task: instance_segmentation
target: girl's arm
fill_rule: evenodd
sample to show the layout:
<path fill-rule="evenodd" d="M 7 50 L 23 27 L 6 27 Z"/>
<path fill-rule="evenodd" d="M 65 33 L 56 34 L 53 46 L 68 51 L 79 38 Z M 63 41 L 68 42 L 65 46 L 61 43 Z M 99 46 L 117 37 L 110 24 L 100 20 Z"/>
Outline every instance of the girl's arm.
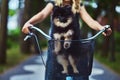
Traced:
<path fill-rule="evenodd" d="M 41 22 L 52 12 L 53 6 L 53 4 L 52 3 L 48 3 L 44 9 L 35 15 L 25 23 L 22 29 L 22 32 L 27 33 L 25 34 L 29 33 L 29 31 L 28 26 L 29 28 L 32 23 L 33 25 L 39 23 L 37 22 Z"/>
<path fill-rule="evenodd" d="M 101 25 L 88 14 L 84 6 L 81 6 L 80 11 L 80 15 L 83 21 L 90 27 L 95 30 L 100 30 L 104 28 L 102 25 Z M 108 31 L 102 34 L 106 35 L 104 36 L 109 36 L 111 34 L 112 30 L 110 28 L 106 30 Z"/>

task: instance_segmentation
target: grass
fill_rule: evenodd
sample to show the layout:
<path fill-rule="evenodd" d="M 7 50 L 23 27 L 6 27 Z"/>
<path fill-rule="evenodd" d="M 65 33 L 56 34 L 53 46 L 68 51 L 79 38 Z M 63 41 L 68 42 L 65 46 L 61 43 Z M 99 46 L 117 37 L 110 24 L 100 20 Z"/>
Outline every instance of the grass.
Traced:
<path fill-rule="evenodd" d="M 111 62 L 108 58 L 104 58 L 99 55 L 101 54 L 95 54 L 95 57 L 98 61 L 106 66 L 111 69 L 115 72 L 119 74 L 120 74 L 120 54 L 118 53 L 114 54 L 116 55 L 116 61 L 115 62 Z"/>
<path fill-rule="evenodd" d="M 31 56 L 27 54 L 24 54 L 20 53 L 20 51 L 19 46 L 16 46 L 12 47 L 12 48 L 7 50 L 7 63 L 4 65 L 0 65 L 0 74 L 4 73 L 5 71 L 13 67 L 14 67 L 29 57 Z"/>

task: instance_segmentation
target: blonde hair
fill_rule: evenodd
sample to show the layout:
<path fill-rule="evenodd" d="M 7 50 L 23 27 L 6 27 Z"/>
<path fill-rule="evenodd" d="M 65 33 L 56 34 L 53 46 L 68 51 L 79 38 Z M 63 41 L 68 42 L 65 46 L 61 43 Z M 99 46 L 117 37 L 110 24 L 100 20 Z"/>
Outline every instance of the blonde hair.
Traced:
<path fill-rule="evenodd" d="M 75 13 L 79 13 L 80 10 L 80 6 L 81 0 L 71 0 L 72 2 L 71 3 L 72 7 L 72 11 L 75 15 Z M 57 6 L 61 6 L 59 7 L 63 6 L 63 0 L 55 0 L 55 5 Z"/>
<path fill-rule="evenodd" d="M 58 6 L 62 6 L 63 2 L 63 0 L 55 0 L 55 5 Z"/>

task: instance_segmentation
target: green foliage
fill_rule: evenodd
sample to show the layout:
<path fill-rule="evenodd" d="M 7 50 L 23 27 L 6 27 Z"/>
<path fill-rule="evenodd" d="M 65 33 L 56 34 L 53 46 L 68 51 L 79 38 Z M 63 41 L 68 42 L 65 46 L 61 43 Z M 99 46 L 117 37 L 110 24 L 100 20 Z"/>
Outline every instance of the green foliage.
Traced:
<path fill-rule="evenodd" d="M 9 16 L 12 16 L 16 14 L 16 10 L 9 9 Z"/>
<path fill-rule="evenodd" d="M 104 38 L 103 35 L 100 35 L 96 40 L 96 48 L 97 50 L 102 49 L 100 48 L 104 45 L 103 42 L 104 39 L 102 38 Z"/>
<path fill-rule="evenodd" d="M 14 45 L 18 44 L 20 35 L 20 30 L 21 29 L 17 28 L 13 30 L 9 30 L 8 33 L 7 46 L 9 48 L 11 48 L 13 44 Z"/>
<path fill-rule="evenodd" d="M 7 40 L 7 48 L 11 48 L 14 43 L 15 42 L 11 42 L 13 41 L 9 38 Z"/>
<path fill-rule="evenodd" d="M 120 32 L 117 32 L 116 30 L 115 35 L 115 39 L 116 47 L 116 51 L 120 51 L 120 47 L 119 43 L 120 39 Z"/>
<path fill-rule="evenodd" d="M 99 53 L 97 53 L 96 55 L 95 53 L 95 58 L 106 66 L 110 68 L 114 71 L 118 73 L 119 75 L 120 73 L 120 67 L 119 62 L 120 64 L 120 60 L 119 57 L 120 59 L 120 54 L 118 53 L 116 53 L 116 61 L 114 62 L 109 62 L 111 61 L 107 58 L 105 58 L 101 57 Z"/>
<path fill-rule="evenodd" d="M 40 46 L 43 48 L 47 47 L 47 41 L 46 40 L 42 40 L 40 43 Z"/>
<path fill-rule="evenodd" d="M 20 28 L 18 26 L 17 28 L 13 30 L 9 30 L 8 33 L 8 35 L 15 36 L 19 36 L 20 32 Z"/>
<path fill-rule="evenodd" d="M 27 55 L 20 53 L 20 49 L 18 45 L 15 45 L 13 46 L 9 49 L 7 51 L 7 64 L 3 65 L 0 65 L 0 73 L 2 73 L 13 67 L 17 65 L 29 57 L 31 56 L 29 55 Z"/>

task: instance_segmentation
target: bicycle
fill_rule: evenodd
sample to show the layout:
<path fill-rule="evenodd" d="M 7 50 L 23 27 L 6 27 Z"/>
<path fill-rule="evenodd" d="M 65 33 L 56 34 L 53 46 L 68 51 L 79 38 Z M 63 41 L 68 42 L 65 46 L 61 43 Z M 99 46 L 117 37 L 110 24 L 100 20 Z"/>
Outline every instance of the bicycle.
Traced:
<path fill-rule="evenodd" d="M 88 59 L 84 61 L 86 61 L 86 65 L 83 67 L 86 67 L 88 69 L 82 74 L 87 73 L 87 75 L 90 75 L 91 73 L 92 68 L 93 58 L 94 46 L 93 48 L 94 44 L 94 41 L 101 33 L 107 31 L 105 30 L 111 27 L 109 25 L 105 25 L 105 28 L 96 33 L 94 36 L 84 39 L 78 40 L 74 40 L 80 42 L 82 44 L 81 47 L 83 50 L 85 47 L 85 50 L 87 46 L 88 48 L 86 49 L 90 49 L 87 51 L 89 52 L 88 55 L 84 55 L 86 56 L 84 57 Z M 39 51 L 39 53 L 43 53 L 41 51 L 41 49 L 39 45 L 38 39 L 35 33 L 31 32 L 31 30 L 36 30 L 37 31 L 45 37 L 48 41 L 48 42 L 52 43 L 50 42 L 54 40 L 48 35 L 40 29 L 32 25 L 30 27 L 30 32 L 24 39 L 25 42 L 27 39 L 32 37 L 33 36 L 34 37 L 37 44 L 37 47 Z M 74 80 L 74 76 L 77 76 L 73 74 L 68 74 L 66 75 L 65 76 L 66 79 L 64 80 Z M 42 55 L 41 54 L 41 58 L 46 69 L 46 65 L 43 59 Z M 86 50 L 85 51 L 86 53 Z M 89 57 L 86 57 L 87 56 Z"/>

